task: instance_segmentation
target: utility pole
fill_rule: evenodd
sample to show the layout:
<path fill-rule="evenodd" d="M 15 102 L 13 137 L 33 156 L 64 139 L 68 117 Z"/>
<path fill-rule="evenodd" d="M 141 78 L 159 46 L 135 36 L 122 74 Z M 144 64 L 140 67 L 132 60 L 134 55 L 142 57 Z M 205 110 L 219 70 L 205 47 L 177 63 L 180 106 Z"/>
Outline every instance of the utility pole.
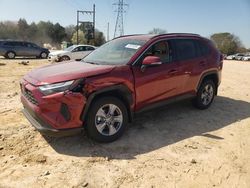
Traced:
<path fill-rule="evenodd" d="M 85 38 L 87 39 L 87 43 L 89 44 L 89 40 L 95 38 L 95 4 L 93 4 L 93 10 L 91 11 L 83 11 L 77 10 L 77 44 L 79 44 L 79 24 L 83 23 L 86 28 Z M 92 22 L 88 21 L 81 21 L 79 18 L 79 16 L 80 12 L 83 16 L 84 14 L 88 14 L 92 15 L 93 19 L 93 21 Z"/>
<path fill-rule="evenodd" d="M 107 41 L 109 41 L 109 23 L 108 21 L 107 28 Z"/>
<path fill-rule="evenodd" d="M 118 0 L 118 2 L 113 4 L 114 5 L 118 6 L 117 7 L 116 11 L 117 13 L 116 23 L 115 25 L 114 38 L 118 36 L 124 35 L 123 17 L 124 12 L 125 14 L 124 7 L 124 6 L 128 6 L 128 4 L 126 4 L 122 1 L 124 0 Z"/>

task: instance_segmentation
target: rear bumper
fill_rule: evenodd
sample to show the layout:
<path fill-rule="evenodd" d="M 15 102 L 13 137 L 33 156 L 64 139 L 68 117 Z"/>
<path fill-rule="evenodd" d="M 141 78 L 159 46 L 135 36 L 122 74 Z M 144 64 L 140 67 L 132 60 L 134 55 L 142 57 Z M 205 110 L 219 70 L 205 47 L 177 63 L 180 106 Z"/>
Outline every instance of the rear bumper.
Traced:
<path fill-rule="evenodd" d="M 64 136 L 68 136 L 78 134 L 83 131 L 83 129 L 82 127 L 78 128 L 62 129 L 56 129 L 52 127 L 52 126 L 47 123 L 46 123 L 37 116 L 33 111 L 28 109 L 29 108 L 24 108 L 22 111 L 25 116 L 28 120 L 41 134 L 49 136 L 59 137 Z"/>

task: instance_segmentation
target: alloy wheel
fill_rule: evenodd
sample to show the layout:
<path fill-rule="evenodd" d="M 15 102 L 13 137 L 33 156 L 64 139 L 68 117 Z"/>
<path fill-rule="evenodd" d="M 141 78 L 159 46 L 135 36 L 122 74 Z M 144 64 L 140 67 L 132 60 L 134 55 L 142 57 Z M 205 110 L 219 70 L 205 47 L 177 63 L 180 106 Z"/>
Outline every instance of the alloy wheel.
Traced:
<path fill-rule="evenodd" d="M 122 112 L 119 107 L 113 104 L 104 104 L 97 112 L 95 118 L 95 125 L 99 133 L 105 136 L 111 136 L 117 133 L 121 127 L 123 123 L 123 116 Z"/>
<path fill-rule="evenodd" d="M 211 102 L 213 98 L 214 92 L 213 86 L 209 84 L 207 84 L 204 88 L 201 94 L 201 100 L 203 104 L 203 105 L 207 105 Z"/>
<path fill-rule="evenodd" d="M 11 52 L 8 52 L 7 56 L 9 56 L 7 57 L 11 59 L 15 58 L 15 53 Z"/>
<path fill-rule="evenodd" d="M 45 59 L 46 57 L 47 59 L 47 53 L 43 52 L 41 54 L 41 58 Z"/>

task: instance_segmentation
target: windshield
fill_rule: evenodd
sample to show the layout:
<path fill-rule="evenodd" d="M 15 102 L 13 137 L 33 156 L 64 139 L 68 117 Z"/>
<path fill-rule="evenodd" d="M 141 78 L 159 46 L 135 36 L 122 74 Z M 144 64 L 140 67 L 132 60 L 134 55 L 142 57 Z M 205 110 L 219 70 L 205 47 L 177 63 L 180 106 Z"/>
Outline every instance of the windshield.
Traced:
<path fill-rule="evenodd" d="M 67 51 L 72 51 L 75 47 L 75 45 L 73 45 L 69 47 L 63 50 Z"/>
<path fill-rule="evenodd" d="M 140 47 L 146 43 L 146 40 L 131 39 L 125 38 L 120 38 L 113 40 L 103 45 L 99 48 L 94 51 L 87 56 L 81 61 L 92 63 L 101 64 L 116 65 L 127 64 L 130 59 L 138 50 Z"/>

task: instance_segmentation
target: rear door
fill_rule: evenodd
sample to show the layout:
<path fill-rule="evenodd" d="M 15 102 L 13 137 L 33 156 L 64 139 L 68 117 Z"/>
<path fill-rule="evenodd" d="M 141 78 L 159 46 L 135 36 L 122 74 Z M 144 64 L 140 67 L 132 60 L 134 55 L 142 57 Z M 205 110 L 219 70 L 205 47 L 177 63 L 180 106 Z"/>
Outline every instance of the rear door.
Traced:
<path fill-rule="evenodd" d="M 135 66 L 132 67 L 135 82 L 136 100 L 137 101 L 136 106 L 136 110 L 139 110 L 144 107 L 153 103 L 162 101 L 173 96 L 178 95 L 179 91 L 179 86 L 181 85 L 182 79 L 179 73 L 179 69 L 178 62 L 174 61 L 173 57 L 174 57 L 172 46 L 171 42 L 166 40 L 162 40 L 152 45 L 149 49 L 145 51 Z M 148 55 L 152 55 L 160 57 L 162 64 L 154 66 L 147 67 L 143 72 L 141 69 L 141 64 L 143 59 Z"/>
<path fill-rule="evenodd" d="M 25 55 L 25 50 L 24 49 L 23 42 L 16 41 L 12 41 L 14 42 L 11 42 L 11 46 L 13 47 L 13 51 L 15 52 L 17 56 L 21 56 Z"/>
<path fill-rule="evenodd" d="M 179 89 L 181 94 L 193 92 L 194 93 L 195 92 L 195 88 L 197 84 L 197 81 L 202 72 L 207 69 L 207 61 L 206 56 L 202 55 L 202 53 L 200 47 L 200 41 L 197 39 L 184 38 L 180 39 L 173 39 L 172 42 L 175 50 L 176 56 L 176 61 L 178 62 L 179 68 L 179 73 L 181 77 L 182 82 L 180 83 L 182 84 Z"/>

